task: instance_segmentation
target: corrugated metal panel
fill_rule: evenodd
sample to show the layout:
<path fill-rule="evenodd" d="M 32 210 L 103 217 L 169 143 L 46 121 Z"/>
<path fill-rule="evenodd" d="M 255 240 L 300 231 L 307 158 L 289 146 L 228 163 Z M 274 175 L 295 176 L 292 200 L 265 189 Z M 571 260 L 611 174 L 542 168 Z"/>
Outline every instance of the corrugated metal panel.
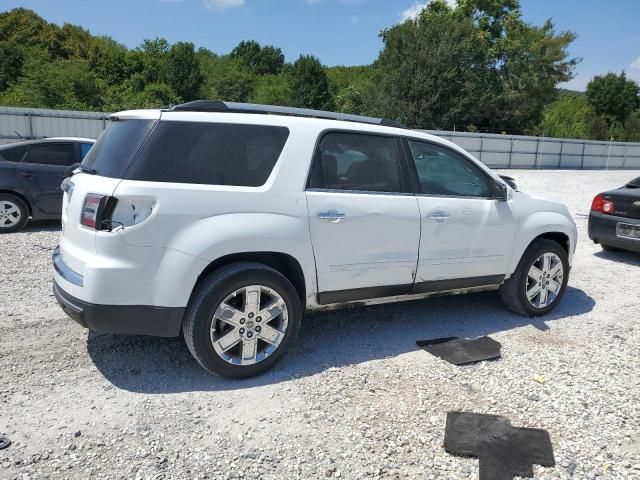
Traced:
<path fill-rule="evenodd" d="M 540 137 L 461 132 L 433 131 L 423 131 L 452 141 L 489 166 L 503 168 L 640 168 L 640 143 L 607 142 L 589 141 Z M 56 136 L 69 136 L 97 138 L 108 123 L 109 113 L 0 107 L 0 144 L 10 143 L 24 138 L 38 138 Z"/>

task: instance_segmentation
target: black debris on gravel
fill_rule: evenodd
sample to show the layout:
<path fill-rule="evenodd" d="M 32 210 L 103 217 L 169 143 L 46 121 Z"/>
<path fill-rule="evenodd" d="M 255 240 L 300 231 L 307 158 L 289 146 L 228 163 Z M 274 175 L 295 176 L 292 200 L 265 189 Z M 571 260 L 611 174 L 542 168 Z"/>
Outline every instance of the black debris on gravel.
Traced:
<path fill-rule="evenodd" d="M 555 466 L 552 444 L 548 432 L 540 429 L 513 427 L 507 418 L 499 416 L 466 412 L 451 412 L 447 415 L 444 446 L 447 452 L 460 455 L 479 457 L 479 480 L 512 480 L 515 475 L 527 478 L 533 478 L 533 464 L 549 467 Z"/>
<path fill-rule="evenodd" d="M 0 436 L 0 450 L 2 450 L 8 448 L 11 444 L 11 442 L 9 438 Z"/>
<path fill-rule="evenodd" d="M 420 340 L 416 342 L 418 346 L 435 356 L 455 365 L 462 365 L 500 358 L 501 344 L 489 337 L 485 336 L 477 339 L 463 339 L 456 337 L 451 337 L 426 340 Z"/>

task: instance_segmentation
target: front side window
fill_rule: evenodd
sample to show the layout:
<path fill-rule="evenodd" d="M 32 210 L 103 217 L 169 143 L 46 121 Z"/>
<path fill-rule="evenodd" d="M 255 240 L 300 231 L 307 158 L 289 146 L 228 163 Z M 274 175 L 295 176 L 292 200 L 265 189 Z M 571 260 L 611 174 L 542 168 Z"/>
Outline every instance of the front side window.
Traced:
<path fill-rule="evenodd" d="M 127 172 L 125 178 L 135 180 L 182 183 L 257 187 L 265 184 L 281 154 L 290 131 L 285 127 L 253 125 L 160 121 L 151 134 Z"/>
<path fill-rule="evenodd" d="M 12 147 L 0 149 L 0 160 L 11 162 L 19 162 L 22 158 L 27 149 L 27 146 L 16 146 Z"/>
<path fill-rule="evenodd" d="M 308 187 L 335 190 L 382 192 L 402 192 L 399 160 L 394 138 L 356 133 L 333 132 L 325 135 L 322 140 L 315 157 Z"/>
<path fill-rule="evenodd" d="M 62 166 L 69 166 L 75 163 L 76 158 L 75 151 L 75 145 L 72 143 L 54 143 L 50 144 L 35 144 L 30 147 L 26 157 L 24 158 L 23 163 L 40 164 Z"/>
<path fill-rule="evenodd" d="M 440 147 L 430 143 L 408 140 L 409 145 L 416 167 L 420 183 L 421 193 L 430 195 L 476 197 L 491 197 L 490 183 L 486 175 L 478 168 L 460 155 L 448 149 Z"/>

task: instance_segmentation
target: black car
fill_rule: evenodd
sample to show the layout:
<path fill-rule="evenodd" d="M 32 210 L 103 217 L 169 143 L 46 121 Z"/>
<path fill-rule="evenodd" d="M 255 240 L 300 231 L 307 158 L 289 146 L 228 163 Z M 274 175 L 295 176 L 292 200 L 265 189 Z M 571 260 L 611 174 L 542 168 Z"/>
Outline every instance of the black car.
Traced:
<path fill-rule="evenodd" d="M 640 177 L 639 177 L 620 188 L 599 194 L 594 198 L 591 209 L 588 228 L 589 236 L 594 242 L 600 244 L 604 250 L 617 250 L 621 249 L 640 252 Z"/>
<path fill-rule="evenodd" d="M 77 138 L 49 138 L 42 140 L 26 141 L 4 145 L 0 145 L 0 234 L 17 231 L 24 227 L 30 219 L 35 220 L 60 219 L 63 193 L 60 188 L 61 183 L 72 165 L 80 163 L 95 141 L 91 139 Z"/>

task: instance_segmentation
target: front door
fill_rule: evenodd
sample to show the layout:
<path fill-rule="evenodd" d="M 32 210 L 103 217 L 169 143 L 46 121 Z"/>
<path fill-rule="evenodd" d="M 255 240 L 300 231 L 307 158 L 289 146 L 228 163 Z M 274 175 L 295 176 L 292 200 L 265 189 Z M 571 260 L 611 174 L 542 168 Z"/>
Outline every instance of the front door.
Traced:
<path fill-rule="evenodd" d="M 316 264 L 319 295 L 319 303 L 324 304 L 404 294 L 410 291 L 414 279 L 417 261 L 420 232 L 420 217 L 416 197 L 406 189 L 400 165 L 399 145 L 393 137 L 351 132 L 329 132 L 323 136 L 316 153 L 306 194 L 308 207 L 311 235 Z"/>
<path fill-rule="evenodd" d="M 478 284 L 500 282 L 500 277 L 507 273 L 515 241 L 516 223 L 510 203 L 493 198 L 492 178 L 470 160 L 454 150 L 427 142 L 406 140 L 418 175 L 420 191 L 417 196 L 422 219 L 422 231 L 416 284 L 461 279 L 477 279 Z M 460 287 L 476 286 L 472 283 L 462 281 Z M 456 288 L 455 282 L 449 282 L 449 286 Z"/>
<path fill-rule="evenodd" d="M 28 194 L 35 207 L 45 214 L 60 214 L 62 206 L 62 193 L 60 186 L 65 176 L 67 168 L 77 162 L 77 145 L 71 142 L 65 143 L 52 143 L 32 144 L 22 162 L 16 166 L 15 174 L 22 187 Z"/>

